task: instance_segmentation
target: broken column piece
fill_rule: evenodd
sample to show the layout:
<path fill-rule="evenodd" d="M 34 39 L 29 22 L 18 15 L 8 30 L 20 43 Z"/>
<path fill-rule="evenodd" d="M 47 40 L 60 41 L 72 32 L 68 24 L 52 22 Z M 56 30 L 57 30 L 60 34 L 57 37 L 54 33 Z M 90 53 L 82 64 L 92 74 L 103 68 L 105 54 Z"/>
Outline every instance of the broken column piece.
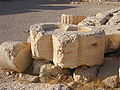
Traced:
<path fill-rule="evenodd" d="M 0 66 L 6 69 L 15 71 L 20 72 L 24 72 L 32 63 L 32 56 L 31 52 L 30 43 L 22 42 L 7 41 L 3 43 L 0 45 Z"/>

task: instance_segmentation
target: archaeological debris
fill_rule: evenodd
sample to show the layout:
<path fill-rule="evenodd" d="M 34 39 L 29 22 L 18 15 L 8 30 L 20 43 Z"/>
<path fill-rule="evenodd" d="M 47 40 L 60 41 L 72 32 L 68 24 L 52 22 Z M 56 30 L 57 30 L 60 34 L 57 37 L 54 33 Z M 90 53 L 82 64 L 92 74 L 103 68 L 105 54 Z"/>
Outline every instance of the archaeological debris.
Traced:
<path fill-rule="evenodd" d="M 20 80 L 27 81 L 31 83 L 41 82 L 44 83 L 62 83 L 67 85 L 72 88 L 72 85 L 77 85 L 84 86 L 86 83 L 99 81 L 100 82 L 105 86 L 107 87 L 114 88 L 119 86 L 120 80 L 119 81 L 120 75 L 120 69 L 119 71 L 120 63 L 119 57 L 120 53 L 119 49 L 120 47 L 120 8 L 115 9 L 104 12 L 101 12 L 94 16 L 90 17 L 79 16 L 73 15 L 68 15 L 62 14 L 61 18 L 61 22 L 57 23 L 41 23 L 35 24 L 30 27 L 30 35 L 27 42 L 7 41 L 3 42 L 0 46 L 0 64 L 1 68 L 7 69 L 7 75 L 9 75 L 11 71 L 21 72 L 18 76 Z M 106 58 L 107 53 L 109 55 L 113 52 L 115 56 L 107 56 Z M 64 86 L 58 86 L 61 88 Z M 69 90 L 68 88 L 64 90 Z M 60 89 L 58 90 L 62 90 L 64 89 Z M 31 73 L 28 72 L 31 71 Z"/>

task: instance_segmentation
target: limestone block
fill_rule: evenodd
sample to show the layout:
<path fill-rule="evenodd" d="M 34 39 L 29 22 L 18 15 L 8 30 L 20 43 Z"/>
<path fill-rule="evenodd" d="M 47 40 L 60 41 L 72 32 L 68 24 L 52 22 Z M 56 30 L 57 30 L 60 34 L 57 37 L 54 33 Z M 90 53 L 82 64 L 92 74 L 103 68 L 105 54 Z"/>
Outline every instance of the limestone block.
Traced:
<path fill-rule="evenodd" d="M 33 74 L 39 75 L 40 70 L 41 66 L 48 63 L 49 62 L 47 62 L 44 60 L 33 60 Z"/>
<path fill-rule="evenodd" d="M 114 88 L 116 87 L 119 81 L 118 74 L 118 70 L 120 66 L 120 62 L 117 57 L 113 57 L 109 58 L 111 57 L 107 57 L 104 59 L 108 58 L 109 60 L 106 61 L 99 70 L 98 79 L 102 81 L 105 85 L 109 87 Z"/>
<path fill-rule="evenodd" d="M 6 41 L 0 45 L 0 66 L 6 69 L 7 69 L 19 72 L 24 72 L 32 63 L 32 56 L 30 47 L 30 43 L 24 42 L 16 42 L 10 41 Z"/>
<path fill-rule="evenodd" d="M 103 61 L 104 54 L 105 40 L 105 36 L 103 31 L 99 30 L 95 30 L 88 32 L 84 32 L 68 31 L 63 33 L 63 32 L 55 34 L 52 35 L 53 41 L 53 46 L 54 50 L 53 59 L 54 64 L 59 66 L 63 68 L 75 68 L 81 65 L 85 65 L 92 66 L 99 64 L 101 64 Z"/>
<path fill-rule="evenodd" d="M 66 24 L 76 24 L 76 25 L 80 22 L 84 20 L 86 17 L 84 16 L 71 15 L 66 14 L 68 15 L 64 14 L 62 14 L 61 17 L 61 23 Z"/>
<path fill-rule="evenodd" d="M 85 26 L 93 26 L 106 25 L 107 22 L 112 18 L 114 14 L 119 12 L 120 10 L 120 8 L 116 8 L 116 9 L 109 10 L 105 12 L 102 12 L 95 15 L 97 16 L 89 17 L 88 17 L 78 24 L 78 25 Z"/>
<path fill-rule="evenodd" d="M 95 67 L 88 67 L 90 68 L 86 67 L 80 67 L 76 68 L 75 72 L 73 73 L 73 77 L 76 82 L 80 82 L 82 84 L 88 83 L 88 82 L 96 80 L 97 76 L 97 70 L 98 66 L 93 66 Z"/>
<path fill-rule="evenodd" d="M 104 31 L 100 30 L 94 30 L 86 33 L 85 31 L 84 35 L 79 34 L 79 43 L 80 41 L 79 46 L 78 60 L 80 65 L 86 65 L 90 66 L 99 65 L 103 63 L 104 52 L 105 48 L 105 38 Z"/>
<path fill-rule="evenodd" d="M 38 59 L 46 59 L 52 61 L 53 54 L 52 56 L 53 52 L 52 39 L 51 35 L 54 30 L 59 28 L 59 24 L 51 23 L 42 23 L 40 24 L 36 24 L 31 26 L 30 28 L 30 32 L 31 42 L 32 54 L 33 58 Z"/>
<path fill-rule="evenodd" d="M 78 24 L 78 25 L 83 26 L 95 26 L 104 25 L 106 22 L 106 16 L 105 19 L 102 17 L 98 17 L 94 16 L 92 17 L 88 17 Z"/>
<path fill-rule="evenodd" d="M 39 24 L 36 24 L 31 26 L 30 29 L 30 37 L 31 41 L 32 55 L 34 59 L 45 59 L 51 61 L 53 60 L 53 49 L 52 38 L 52 34 L 55 33 L 63 31 L 67 31 L 68 30 L 70 31 L 77 30 L 76 28 L 72 28 L 72 26 L 59 23 L 43 23 Z"/>
<path fill-rule="evenodd" d="M 97 30 L 98 29 L 99 30 L 100 29 L 104 30 L 105 34 L 105 53 L 112 52 L 113 52 L 119 49 L 120 47 L 120 26 L 118 25 L 101 25 L 103 26 L 92 27 Z"/>
<path fill-rule="evenodd" d="M 41 83 L 42 82 L 49 82 L 54 79 L 58 79 L 60 77 L 64 77 L 64 76 L 69 74 L 69 71 L 67 69 L 63 69 L 58 66 L 56 66 L 53 64 L 46 64 L 41 66 L 39 75 Z"/>
<path fill-rule="evenodd" d="M 104 24 L 105 24 L 112 18 L 114 14 L 119 12 L 120 10 L 120 8 L 114 8 L 116 9 L 112 9 L 105 12 L 101 12 L 97 14 L 96 15 L 97 18 L 101 18 L 102 19 Z"/>

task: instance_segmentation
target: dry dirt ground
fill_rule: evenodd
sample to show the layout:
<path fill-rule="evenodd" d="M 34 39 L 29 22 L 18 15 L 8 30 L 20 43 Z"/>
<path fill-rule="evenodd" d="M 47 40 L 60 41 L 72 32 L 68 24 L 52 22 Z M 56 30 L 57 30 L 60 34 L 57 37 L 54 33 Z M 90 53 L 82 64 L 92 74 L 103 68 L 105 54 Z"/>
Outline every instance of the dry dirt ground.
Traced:
<path fill-rule="evenodd" d="M 30 25 L 37 23 L 52 22 L 59 22 L 61 14 L 75 14 L 83 16 L 95 15 L 96 13 L 101 12 L 118 7 L 120 6 L 120 4 L 113 3 L 101 3 L 97 4 L 95 3 L 91 3 L 83 2 L 79 4 L 65 4 L 61 3 L 61 4 L 54 2 L 49 2 L 49 3 L 44 0 L 19 0 L 19 1 L 14 0 L 10 2 L 8 1 L 0 1 L 0 44 L 6 40 L 13 40 L 26 41 L 26 40 L 29 35 L 27 31 L 29 30 Z M 1 69 L 0 74 L 0 90 L 43 90 L 38 88 L 41 87 L 49 88 L 50 86 L 45 85 L 41 84 L 26 84 L 16 81 L 13 76 L 9 75 L 10 76 L 5 75 L 3 71 Z M 45 1 L 43 2 L 41 1 Z M 37 88 L 35 87 L 39 87 Z"/>

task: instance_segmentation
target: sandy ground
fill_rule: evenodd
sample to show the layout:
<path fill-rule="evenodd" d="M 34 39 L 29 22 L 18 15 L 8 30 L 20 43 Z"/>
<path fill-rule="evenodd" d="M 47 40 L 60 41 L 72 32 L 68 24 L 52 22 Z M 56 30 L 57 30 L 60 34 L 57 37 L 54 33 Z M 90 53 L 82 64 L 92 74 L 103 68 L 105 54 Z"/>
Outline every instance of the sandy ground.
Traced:
<path fill-rule="evenodd" d="M 111 5 L 112 4 L 107 4 L 83 3 L 77 5 L 73 4 L 59 4 L 55 2 L 53 2 L 57 4 L 51 4 L 53 3 L 48 4 L 45 2 L 41 2 L 46 0 L 17 0 L 19 1 L 13 0 L 12 2 L 6 1 L 8 2 L 4 2 L 0 1 L 0 44 L 6 40 L 14 40 L 25 41 L 29 35 L 29 34 L 26 33 L 27 30 L 29 30 L 30 25 L 37 23 L 50 22 L 59 22 L 61 14 L 75 14 L 85 16 L 93 15 L 99 12 L 105 11 L 114 8 L 119 7 L 120 5 L 115 5 L 117 4 Z"/>
<path fill-rule="evenodd" d="M 37 23 L 52 22 L 59 22 L 61 14 L 75 14 L 83 16 L 91 16 L 96 14 L 96 13 L 104 11 L 115 8 L 120 6 L 120 4 L 109 4 L 105 3 L 103 4 L 87 3 L 83 3 L 75 5 L 76 4 L 59 4 L 54 2 L 54 3 L 49 2 L 49 4 L 40 0 L 18 0 L 20 1 L 16 1 L 8 2 L 10 1 L 5 2 L 1 2 L 0 0 L 0 44 L 6 40 L 10 40 L 25 41 L 29 35 L 27 32 L 27 30 L 29 30 L 30 25 Z M 29 90 L 29 88 L 30 86 L 31 90 L 37 86 L 40 87 L 45 87 L 44 85 L 40 84 L 33 84 L 29 86 L 30 85 L 21 84 L 20 82 L 16 82 L 13 78 L 15 77 L 11 76 L 6 76 L 3 71 L 0 71 L 0 90 Z M 40 90 L 38 89 L 33 89 L 36 90 Z M 25 89 L 26 88 L 28 89 Z"/>

